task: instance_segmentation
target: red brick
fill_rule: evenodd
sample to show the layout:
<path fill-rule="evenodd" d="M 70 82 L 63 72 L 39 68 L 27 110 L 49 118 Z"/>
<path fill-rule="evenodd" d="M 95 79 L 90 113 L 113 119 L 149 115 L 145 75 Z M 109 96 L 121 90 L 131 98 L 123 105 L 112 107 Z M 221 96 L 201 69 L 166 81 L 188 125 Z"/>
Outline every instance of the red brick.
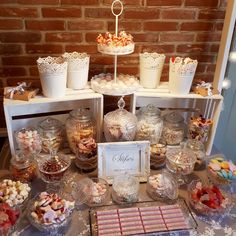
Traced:
<path fill-rule="evenodd" d="M 220 19 L 224 19 L 225 17 L 225 11 L 215 10 L 201 10 L 199 13 L 198 18 L 200 19 L 215 20 Z"/>
<path fill-rule="evenodd" d="M 44 31 L 50 30 L 54 30 L 52 31 L 59 30 L 64 30 L 65 28 L 65 22 L 61 20 L 43 20 L 45 21 L 37 20 L 27 20 L 26 23 L 26 29 L 33 30 L 46 30 Z"/>
<path fill-rule="evenodd" d="M 0 44 L 0 54 L 3 55 L 19 54 L 22 52 L 22 48 L 21 45 L 15 44 Z"/>
<path fill-rule="evenodd" d="M 92 18 L 111 18 L 111 19 L 115 17 L 113 15 L 110 8 L 102 8 L 98 7 L 100 8 L 85 8 L 85 17 Z"/>
<path fill-rule="evenodd" d="M 158 9 L 148 9 L 148 11 L 145 7 L 145 9 L 140 8 L 142 9 L 137 8 L 139 9 L 135 8 L 137 9 L 129 9 L 125 10 L 124 14 L 124 18 L 131 19 L 154 19 L 159 18 L 160 14 L 160 10 Z"/>
<path fill-rule="evenodd" d="M 180 30 L 187 31 L 209 31 L 213 29 L 213 23 L 205 22 L 185 22 L 187 23 L 182 23 L 181 26 Z"/>
<path fill-rule="evenodd" d="M 196 73 L 204 73 L 206 70 L 206 64 L 202 63 L 198 63 L 196 71 Z"/>
<path fill-rule="evenodd" d="M 0 31 L 1 29 L 5 30 L 9 30 L 22 29 L 23 25 L 23 24 L 22 20 L 14 19 L 0 19 Z"/>
<path fill-rule="evenodd" d="M 40 0 L 18 0 L 18 3 L 22 4 L 35 5 L 55 5 L 60 3 L 60 0 L 42 0 L 44 1 Z"/>
<path fill-rule="evenodd" d="M 198 63 L 211 63 L 215 62 L 216 56 L 214 55 L 205 54 L 201 53 L 202 54 L 191 53 L 187 53 L 189 54 L 185 56 L 189 56 L 190 58 L 198 60 Z"/>
<path fill-rule="evenodd" d="M 130 66 L 118 66 L 118 73 L 129 74 L 129 75 L 133 75 L 137 76 L 139 72 L 139 67 L 137 66 L 132 66 L 134 67 Z M 112 71 L 113 67 L 111 70 L 112 73 L 113 69 Z"/>
<path fill-rule="evenodd" d="M 146 0 L 147 4 L 147 6 L 180 6 L 182 4 L 182 0 Z"/>
<path fill-rule="evenodd" d="M 213 72 L 214 73 L 215 72 L 216 64 L 209 64 L 211 65 L 207 65 L 207 72 Z"/>
<path fill-rule="evenodd" d="M 213 52 L 218 53 L 219 49 L 219 44 L 213 44 L 211 47 L 211 52 Z"/>
<path fill-rule="evenodd" d="M 133 38 L 134 36 L 134 41 L 137 42 L 158 42 L 159 40 L 159 33 L 141 33 L 139 34 L 132 34 Z"/>
<path fill-rule="evenodd" d="M 194 39 L 194 34 L 186 34 L 178 32 L 176 33 L 161 33 L 160 36 L 160 42 L 192 42 Z"/>
<path fill-rule="evenodd" d="M 96 56 L 94 56 L 90 58 L 90 62 L 93 64 L 106 65 L 112 65 L 114 62 L 114 58 L 110 56 L 100 55 L 99 54 Z"/>
<path fill-rule="evenodd" d="M 216 23 L 215 28 L 217 29 L 215 30 L 222 31 L 223 27 L 223 23 L 221 21 L 220 23 Z"/>
<path fill-rule="evenodd" d="M 26 75 L 26 71 L 25 68 L 21 67 L 3 67 L 5 68 L 0 68 L 0 76 L 3 77 L 11 76 L 15 77 L 24 76 Z"/>
<path fill-rule="evenodd" d="M 190 6 L 205 7 L 217 7 L 218 5 L 218 0 L 186 0 L 185 2 L 185 6 Z"/>
<path fill-rule="evenodd" d="M 38 12 L 36 8 L 22 7 L 3 7 L 1 8 L 0 9 L 0 16 L 7 17 L 36 17 L 38 16 Z"/>
<path fill-rule="evenodd" d="M 41 39 L 41 35 L 40 33 L 30 32 L 6 32 L 8 33 L 3 32 L 5 33 L 0 33 L 0 41 L 3 43 L 9 43 L 20 42 L 24 43 L 33 42 L 39 42 Z"/>
<path fill-rule="evenodd" d="M 39 76 L 38 67 L 36 66 L 31 67 L 29 68 L 30 76 Z"/>
<path fill-rule="evenodd" d="M 32 84 L 32 86 L 39 88 L 41 88 L 41 84 L 39 78 L 40 77 L 31 77 L 29 78 L 24 76 L 23 78 L 8 78 L 7 81 L 7 85 L 10 86 L 16 86 L 17 84 L 17 83 L 25 81 Z"/>
<path fill-rule="evenodd" d="M 97 49 L 97 45 L 90 45 L 92 44 L 86 45 L 73 45 L 69 44 L 71 45 L 66 45 L 65 47 L 65 51 L 68 52 L 74 52 L 72 51 L 82 52 L 80 53 L 85 52 L 90 54 L 94 54 L 98 52 Z"/>
<path fill-rule="evenodd" d="M 209 45 L 205 44 L 181 44 L 183 45 L 178 45 L 176 51 L 182 53 L 197 52 L 204 52 L 209 51 L 207 50 L 211 47 Z"/>
<path fill-rule="evenodd" d="M 185 10 L 177 9 L 165 9 L 161 11 L 161 18 L 164 19 L 194 19 L 195 17 L 195 11 L 191 10 L 189 10 L 183 9 Z"/>
<path fill-rule="evenodd" d="M 104 22 L 102 21 L 96 21 L 92 20 L 88 21 L 88 20 L 86 21 L 82 20 L 79 20 L 75 21 L 69 21 L 68 24 L 68 29 L 71 30 L 101 30 L 101 32 L 104 28 Z"/>
<path fill-rule="evenodd" d="M 65 33 L 46 33 L 45 36 L 45 41 L 48 42 L 81 42 L 82 40 L 82 34 L 80 33 L 73 33 L 65 32 L 67 33 L 63 32 Z"/>
<path fill-rule="evenodd" d="M 214 74 L 212 73 L 213 74 L 207 73 L 203 73 L 205 74 L 196 74 L 194 78 L 195 82 L 197 80 L 202 80 L 206 82 L 212 82 L 214 78 Z"/>
<path fill-rule="evenodd" d="M 1 4 L 6 4 L 13 3 L 17 3 L 17 0 L 1 0 L 0 3 Z"/>
<path fill-rule="evenodd" d="M 142 0 L 123 0 L 122 2 L 124 6 L 129 5 L 133 5 L 137 6 L 138 5 L 142 5 Z M 103 0 L 103 4 L 106 4 L 111 5 L 113 1 L 114 0 Z"/>
<path fill-rule="evenodd" d="M 62 47 L 62 45 L 48 44 L 38 44 L 40 45 L 32 44 L 27 44 L 26 47 L 26 52 L 30 54 L 47 54 L 45 55 L 53 54 L 55 54 L 53 53 L 58 54 L 63 52 Z"/>
<path fill-rule="evenodd" d="M 153 51 L 160 53 L 173 53 L 174 51 L 174 45 L 166 45 L 156 44 L 154 45 L 141 45 L 141 51 L 144 52 L 155 52 Z"/>
<path fill-rule="evenodd" d="M 95 5 L 99 3 L 99 0 L 61 0 L 61 4 L 69 4 L 84 5 Z"/>
<path fill-rule="evenodd" d="M 144 31 L 173 31 L 177 30 L 178 23 L 174 22 L 153 22 L 149 21 L 151 22 L 144 22 Z"/>
<path fill-rule="evenodd" d="M 96 39 L 98 35 L 98 33 L 87 33 L 86 32 L 85 37 L 86 42 L 91 43 L 91 42 L 94 43 L 96 42 Z"/>
<path fill-rule="evenodd" d="M 119 24 L 119 31 L 124 30 L 129 33 L 130 32 L 136 32 L 141 31 L 142 27 L 142 23 L 137 21 L 120 21 Z M 108 31 L 110 31 L 114 33 L 115 31 L 115 23 L 113 22 L 108 22 Z"/>
<path fill-rule="evenodd" d="M 47 17 L 51 18 L 58 17 L 58 18 L 65 17 L 74 17 L 78 18 L 81 17 L 81 9 L 79 8 L 61 8 L 63 7 L 57 8 L 52 8 L 46 7 L 48 8 L 42 8 L 42 13 L 43 17 Z"/>
<path fill-rule="evenodd" d="M 118 57 L 118 60 L 119 66 L 123 65 L 127 65 L 131 66 L 134 65 L 138 65 L 139 63 L 139 57 L 137 54 L 136 57 L 133 53 L 133 55 L 124 56 L 120 57 Z"/>
<path fill-rule="evenodd" d="M 201 42 L 216 42 L 220 41 L 221 37 L 221 33 L 214 33 L 211 32 L 207 33 L 202 33 L 197 34 L 196 41 Z"/>
<path fill-rule="evenodd" d="M 32 65 L 36 64 L 37 57 L 21 56 L 16 56 L 12 57 L 2 57 L 2 64 L 5 65 Z"/>
<path fill-rule="evenodd" d="M 224 7 L 224 9 L 227 5 L 227 0 L 220 0 L 220 7 Z"/>

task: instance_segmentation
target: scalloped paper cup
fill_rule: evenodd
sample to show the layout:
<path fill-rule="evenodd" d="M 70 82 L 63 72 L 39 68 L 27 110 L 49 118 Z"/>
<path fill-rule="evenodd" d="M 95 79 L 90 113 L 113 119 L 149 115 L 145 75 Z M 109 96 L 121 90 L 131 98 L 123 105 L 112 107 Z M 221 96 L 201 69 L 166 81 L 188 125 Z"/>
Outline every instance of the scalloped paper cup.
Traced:
<path fill-rule="evenodd" d="M 88 82 L 89 62 L 90 58 L 88 54 L 86 53 L 81 53 L 74 52 L 70 53 L 65 53 L 61 56 L 68 62 L 67 81 L 67 86 L 68 88 L 77 89 L 84 89 L 86 86 Z"/>
<path fill-rule="evenodd" d="M 171 93 L 178 94 L 187 94 L 189 93 L 198 63 L 197 60 L 193 60 L 189 58 L 183 59 L 185 58 L 175 58 L 178 60 L 174 62 L 170 58 L 169 69 L 169 89 Z M 182 62 L 186 61 L 184 60 L 190 60 L 187 64 Z"/>
<path fill-rule="evenodd" d="M 145 88 L 156 88 L 159 84 L 165 59 L 165 54 L 151 53 L 144 52 L 146 53 L 141 53 L 139 54 L 140 62 L 140 84 Z"/>
<path fill-rule="evenodd" d="M 61 57 L 52 57 L 48 56 L 50 57 L 40 58 L 37 61 L 41 84 L 42 86 L 43 95 L 50 98 L 55 98 L 64 97 L 66 92 L 67 72 L 67 62 Z"/>

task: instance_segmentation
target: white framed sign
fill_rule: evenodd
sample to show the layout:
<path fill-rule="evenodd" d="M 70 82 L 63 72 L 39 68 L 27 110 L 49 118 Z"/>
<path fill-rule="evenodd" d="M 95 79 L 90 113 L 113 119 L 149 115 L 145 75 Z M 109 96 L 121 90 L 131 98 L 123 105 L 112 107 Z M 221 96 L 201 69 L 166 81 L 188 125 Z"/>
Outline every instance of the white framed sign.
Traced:
<path fill-rule="evenodd" d="M 105 179 L 109 184 L 112 184 L 114 176 L 121 175 L 125 173 L 134 175 L 139 178 L 140 182 L 146 182 L 148 177 L 150 173 L 150 141 L 133 141 L 131 142 L 120 142 L 102 143 L 98 143 L 98 177 Z"/>

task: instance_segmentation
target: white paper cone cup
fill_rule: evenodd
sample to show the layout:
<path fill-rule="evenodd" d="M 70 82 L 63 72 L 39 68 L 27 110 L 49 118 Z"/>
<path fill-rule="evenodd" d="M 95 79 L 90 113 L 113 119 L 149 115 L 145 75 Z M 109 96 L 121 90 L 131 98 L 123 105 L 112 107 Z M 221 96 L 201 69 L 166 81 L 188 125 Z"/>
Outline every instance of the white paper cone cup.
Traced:
<path fill-rule="evenodd" d="M 159 84 L 165 59 L 165 55 L 164 54 L 152 53 L 141 53 L 139 59 L 140 57 L 140 84 L 145 88 L 156 88 Z"/>
<path fill-rule="evenodd" d="M 74 52 L 72 53 L 64 53 L 63 56 L 68 63 L 67 82 L 67 86 L 68 88 L 77 89 L 84 89 L 86 86 L 88 82 L 89 62 L 90 57 L 85 53 L 80 53 Z"/>
<path fill-rule="evenodd" d="M 177 75 L 171 85 L 170 89 L 171 93 L 178 94 L 187 94 L 191 91 L 190 90 L 192 84 L 193 78 L 195 76 L 183 76 Z"/>
<path fill-rule="evenodd" d="M 64 97 L 66 92 L 67 71 L 67 62 L 61 57 L 47 57 L 45 58 L 39 58 L 37 61 L 40 78 L 42 89 L 44 96 L 52 98 L 55 98 Z"/>

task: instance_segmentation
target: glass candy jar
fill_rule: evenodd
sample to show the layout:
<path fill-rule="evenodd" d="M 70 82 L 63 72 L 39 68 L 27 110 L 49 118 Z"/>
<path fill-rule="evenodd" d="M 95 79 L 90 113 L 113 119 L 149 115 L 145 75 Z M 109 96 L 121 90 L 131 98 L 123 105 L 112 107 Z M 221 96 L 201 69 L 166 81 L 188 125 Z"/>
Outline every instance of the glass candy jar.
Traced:
<path fill-rule="evenodd" d="M 205 163 L 206 156 L 204 144 L 201 142 L 197 140 L 193 140 L 189 139 L 188 141 L 187 139 L 186 146 L 187 148 L 191 149 L 194 153 L 196 157 L 195 169 L 197 170 L 203 167 Z"/>
<path fill-rule="evenodd" d="M 14 180 L 20 181 L 23 182 L 28 182 L 32 181 L 37 177 L 36 170 L 36 164 L 33 159 L 32 157 L 26 156 L 21 153 L 17 153 L 16 155 L 12 157 L 11 161 L 10 170 L 12 174 Z"/>
<path fill-rule="evenodd" d="M 177 112 L 172 112 L 164 116 L 164 126 L 162 136 L 165 141 L 167 145 L 179 145 L 184 139 L 184 118 Z"/>
<path fill-rule="evenodd" d="M 137 119 L 135 115 L 131 113 L 124 109 L 125 105 L 123 98 L 122 98 L 118 101 L 118 105 L 119 109 L 116 110 L 111 112 L 107 113 L 104 118 L 104 134 L 107 142 L 132 141 L 135 139 L 136 130 L 137 126 Z"/>
<path fill-rule="evenodd" d="M 46 153 L 57 153 L 57 152 L 59 149 L 63 139 L 62 130 L 63 124 L 58 120 L 50 117 L 45 119 L 39 123 L 39 130 L 42 142 L 42 150 Z"/>
<path fill-rule="evenodd" d="M 161 118 L 160 117 L 160 110 L 153 105 L 149 104 L 148 106 L 140 108 L 140 109 L 137 116 L 138 118 L 137 129 L 136 136 L 136 140 L 149 140 L 151 145 L 154 144 L 158 143 L 159 140 L 161 136 L 163 126 L 163 122 Z"/>
<path fill-rule="evenodd" d="M 76 155 L 75 163 L 77 167 L 83 171 L 88 172 L 95 170 L 97 167 L 97 146 L 95 138 L 95 133 L 96 128 L 95 123 L 89 110 L 82 108 L 81 109 L 73 110 L 70 115 L 66 122 L 66 129 L 67 137 L 70 148 Z"/>

